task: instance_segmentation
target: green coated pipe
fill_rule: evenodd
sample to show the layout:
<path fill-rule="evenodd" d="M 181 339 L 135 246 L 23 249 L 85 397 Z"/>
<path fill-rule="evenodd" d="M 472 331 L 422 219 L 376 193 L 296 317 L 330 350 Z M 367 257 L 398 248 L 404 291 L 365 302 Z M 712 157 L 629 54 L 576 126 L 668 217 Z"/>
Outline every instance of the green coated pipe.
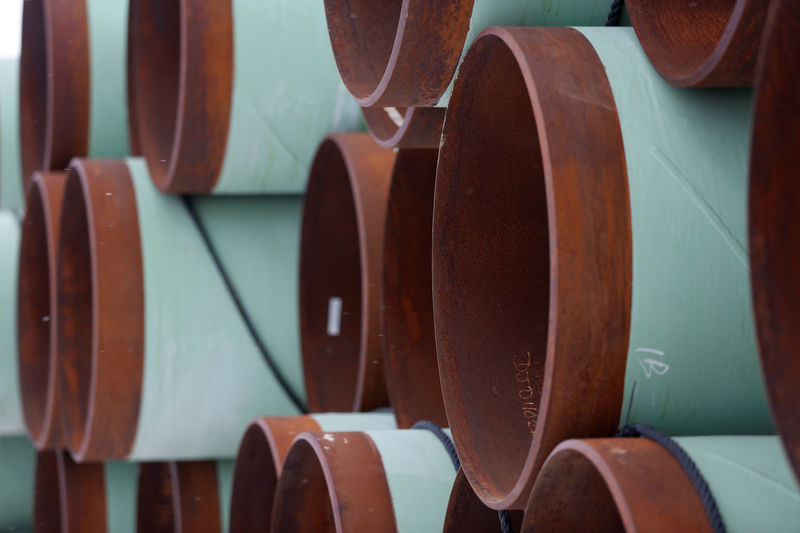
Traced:
<path fill-rule="evenodd" d="M 20 223 L 15 214 L 7 210 L 0 210 L 0 435 L 8 435 L 23 434 L 25 431 L 19 387 L 17 365 L 17 314 L 16 301 L 18 270 L 18 261 L 20 241 Z"/>
<path fill-rule="evenodd" d="M 20 212 L 24 210 L 24 203 L 23 186 L 20 162 L 19 131 L 19 114 L 18 110 L 19 94 L 19 57 L 7 58 L 0 58 L 0 209 L 10 209 Z"/>
<path fill-rule="evenodd" d="M 131 16 L 132 106 L 138 115 L 138 140 L 155 182 L 165 192 L 238 194 L 269 193 L 301 193 L 304 189 L 318 140 L 331 131 L 348 131 L 361 127 L 361 115 L 339 80 L 327 39 L 323 7 L 317 0 L 231 0 L 173 5 L 154 0 L 132 0 Z M 174 95 L 165 102 L 164 93 Z"/>
<path fill-rule="evenodd" d="M 24 437 L 2 437 L 0 441 L 0 531 L 31 531 L 33 526 L 34 486 L 36 453 L 30 442 Z"/>
<path fill-rule="evenodd" d="M 72 452 L 82 460 L 121 458 L 147 460 L 234 457 L 242 428 L 257 414 L 295 414 L 298 410 L 264 360 L 237 309 L 186 205 L 177 197 L 160 195 L 151 181 L 143 158 L 121 161 L 74 160 L 68 179 L 62 213 L 61 276 L 59 283 L 59 347 L 66 432 Z M 299 196 L 189 199 L 259 335 L 294 395 L 304 401 L 297 318 L 297 267 L 302 200 Z M 92 300 L 92 287 L 107 287 L 102 299 Z M 114 385 L 120 372 L 130 377 L 126 387 Z M 80 363 L 87 356 L 94 361 L 91 368 Z M 74 371 L 78 381 L 64 379 Z"/>

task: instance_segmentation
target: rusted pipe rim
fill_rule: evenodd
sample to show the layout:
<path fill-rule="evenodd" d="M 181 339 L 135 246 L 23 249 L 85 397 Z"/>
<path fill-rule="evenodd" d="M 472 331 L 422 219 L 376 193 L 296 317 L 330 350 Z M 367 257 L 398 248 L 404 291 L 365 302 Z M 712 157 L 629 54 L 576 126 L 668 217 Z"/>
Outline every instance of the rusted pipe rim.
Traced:
<path fill-rule="evenodd" d="M 304 432 L 295 439 L 286 458 L 274 501 L 272 530 L 315 533 L 330 532 L 342 533 L 347 532 L 396 532 L 396 523 L 390 491 L 379 452 L 367 434 L 359 432 L 313 433 Z"/>
<path fill-rule="evenodd" d="M 132 447 L 136 432 L 142 383 L 144 340 L 144 307 L 142 263 L 137 208 L 131 177 L 124 161 L 74 159 L 70 166 L 64 192 L 58 265 L 56 332 L 59 363 L 58 387 L 61 398 L 66 443 L 78 461 L 125 458 Z"/>
<path fill-rule="evenodd" d="M 383 237 L 387 198 L 395 155 L 393 151 L 377 146 L 368 134 L 331 134 L 320 145 L 311 168 L 303 215 L 300 260 L 300 326 L 305 379 L 309 409 L 314 412 L 368 411 L 388 404 L 383 368 L 383 348 L 380 315 Z"/>
<path fill-rule="evenodd" d="M 61 520 L 61 502 L 58 469 L 58 462 L 57 455 L 60 451 L 41 451 L 37 453 L 34 499 L 34 522 L 37 533 L 62 533 Z"/>
<path fill-rule="evenodd" d="M 400 150 L 396 158 L 389 196 L 384 239 L 383 303 L 385 375 L 391 403 L 399 428 L 409 428 L 418 420 L 430 420 L 443 427 L 448 426 L 441 392 L 435 342 L 431 285 L 431 234 L 434 187 L 438 150 Z"/>
<path fill-rule="evenodd" d="M 642 531 L 682 531 L 711 532 L 712 528 L 701 499 L 688 476 L 675 458 L 665 449 L 653 441 L 643 439 L 602 439 L 568 440 L 558 446 L 545 463 L 534 486 L 525 514 L 522 531 L 584 532 Z"/>
<path fill-rule="evenodd" d="M 629 332 L 632 269 L 630 214 L 623 143 L 614 100 L 602 63 L 586 37 L 570 28 L 490 28 L 480 35 L 463 62 L 448 109 L 436 180 L 432 250 L 434 314 L 439 367 L 447 416 L 464 472 L 481 500 L 494 509 L 523 508 L 537 472 L 550 450 L 567 437 L 613 434 L 619 421 Z"/>
<path fill-rule="evenodd" d="M 231 533 L 246 533 L 254 531 L 269 531 L 272 517 L 272 505 L 283 462 L 292 442 L 297 435 L 305 431 L 320 432 L 321 428 L 311 416 L 302 415 L 293 417 L 264 417 L 255 419 L 248 428 L 243 437 L 237 455 L 233 477 L 229 528 Z"/>
<path fill-rule="evenodd" d="M 749 201 L 749 243 L 751 254 L 751 282 L 761 361 L 775 422 L 796 475 L 800 480 L 800 392 L 797 385 L 800 381 L 800 337 L 797 326 L 800 321 L 800 310 L 797 305 L 800 294 L 800 281 L 797 276 L 800 266 L 800 236 L 797 231 L 800 200 L 800 173 L 797 166 L 797 148 L 800 144 L 800 133 L 794 115 L 800 107 L 800 60 L 796 40 L 800 27 L 800 8 L 794 1 L 778 0 L 771 9 L 761 56 L 755 103 L 755 114 L 751 153 Z"/>
<path fill-rule="evenodd" d="M 84 1 L 29 0 L 24 3 L 22 26 L 22 41 L 20 61 L 20 145 L 23 180 L 26 191 L 35 170 L 63 170 L 73 156 L 86 154 L 88 147 L 89 97 L 89 53 L 87 12 Z"/>
<path fill-rule="evenodd" d="M 26 215 L 22 225 L 18 289 L 18 335 L 19 343 L 18 362 L 20 389 L 26 428 L 37 449 L 50 448 L 62 445 L 61 415 L 58 402 L 57 381 L 57 357 L 55 339 L 55 313 L 57 302 L 57 257 L 61 206 L 66 177 L 66 172 L 46 173 L 34 172 L 29 190 Z"/>
<path fill-rule="evenodd" d="M 373 137 L 379 145 L 388 148 L 421 148 L 438 149 L 446 108 L 416 108 L 372 107 L 370 108 L 361 108 L 366 125 Z"/>
<path fill-rule="evenodd" d="M 431 106 L 437 103 L 452 79 L 464 46 L 471 18 L 473 0 L 422 2 L 407 0 L 351 0 L 347 2 L 325 0 L 326 17 L 333 51 L 340 74 L 347 88 L 360 106 Z"/>
<path fill-rule="evenodd" d="M 719 87 L 752 86 L 758 50 L 770 0 L 707 0 L 690 5 L 683 0 L 628 0 L 626 4 L 634 27 L 644 50 L 657 70 L 670 84 L 681 87 Z"/>
<path fill-rule="evenodd" d="M 221 527 L 221 514 L 215 461 L 192 461 L 190 462 L 164 462 L 142 463 L 139 470 L 137 506 L 137 531 L 144 533 L 167 531 L 177 533 L 203 531 L 218 531 Z"/>
<path fill-rule="evenodd" d="M 448 533 L 482 533 L 494 531 L 501 532 L 498 511 L 486 507 L 475 494 L 462 470 L 459 469 L 453 487 L 448 505 L 443 532 Z M 510 511 L 509 516 L 514 533 L 520 531 L 523 515 L 522 511 Z"/>
<path fill-rule="evenodd" d="M 161 191 L 173 193 L 199 193 L 211 191 L 216 183 L 222 166 L 226 146 L 233 81 L 233 28 L 231 0 L 186 1 L 164 2 L 160 0 L 130 0 L 129 75 L 129 109 L 137 116 L 131 123 L 132 145 L 146 157 L 152 179 Z"/>

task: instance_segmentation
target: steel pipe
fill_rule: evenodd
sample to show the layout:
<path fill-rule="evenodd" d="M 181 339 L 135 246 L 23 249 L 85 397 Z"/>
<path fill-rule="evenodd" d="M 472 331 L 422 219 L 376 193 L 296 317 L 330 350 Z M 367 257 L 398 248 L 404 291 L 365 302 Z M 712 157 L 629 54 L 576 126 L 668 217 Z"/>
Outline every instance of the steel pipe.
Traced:
<path fill-rule="evenodd" d="M 678 87 L 752 87 L 759 45 L 771 0 L 708 0 L 691 5 L 681 0 L 627 0 L 627 5 L 632 23 L 642 46 L 655 67 L 668 82 Z"/>
<path fill-rule="evenodd" d="M 57 300 L 57 259 L 63 194 L 67 176 L 66 172 L 41 173 L 37 171 L 33 174 L 28 195 L 28 208 L 23 222 L 19 258 L 19 279 L 17 305 L 18 371 L 21 400 L 27 432 L 37 449 L 47 449 L 63 446 L 62 416 L 59 399 L 57 372 L 56 320 Z"/>
<path fill-rule="evenodd" d="M 383 268 L 383 237 L 388 193 L 395 156 L 394 151 L 377 146 L 367 134 L 332 134 L 321 143 L 311 168 L 303 215 L 300 260 L 300 329 L 306 387 L 310 412 L 369 411 L 388 404 L 384 375 L 381 318 L 381 279 Z"/>
<path fill-rule="evenodd" d="M 0 504 L 0 528 L 4 531 L 31 531 L 33 525 L 35 464 L 36 452 L 26 437 L 0 437 Z"/>
<path fill-rule="evenodd" d="M 427 148 L 438 149 L 446 110 L 442 108 L 394 108 L 372 107 L 361 109 L 368 130 L 378 144 L 387 148 L 416 149 L 423 149 Z"/>
<path fill-rule="evenodd" d="M 18 284 L 20 237 L 20 223 L 15 214 L 8 210 L 0 210 L 0 436 L 24 434 L 25 430 L 17 366 L 17 314 L 16 295 Z"/>
<path fill-rule="evenodd" d="M 396 429 L 396 424 L 391 413 L 327 413 L 287 417 L 263 417 L 255 419 L 244 434 L 236 460 L 231 494 L 229 532 L 234 533 L 246 533 L 254 531 L 269 531 L 272 518 L 272 507 L 276 488 L 285 458 L 292 442 L 297 435 L 305 431 L 317 432 L 356 431 L 371 429 Z"/>
<path fill-rule="evenodd" d="M 36 457 L 35 496 L 33 517 L 37 533 L 133 533 L 135 529 L 136 485 L 138 464 L 120 462 L 76 464 L 64 450 L 40 451 Z"/>
<path fill-rule="evenodd" d="M 610 3 L 606 0 L 561 0 L 555 3 L 543 0 L 392 0 L 325 0 L 325 9 L 330 40 L 340 75 L 354 99 L 362 106 L 446 107 L 456 70 L 468 46 L 484 28 L 494 25 L 547 26 L 582 25 L 602 25 L 606 22 Z"/>
<path fill-rule="evenodd" d="M 188 461 L 186 462 L 166 462 L 142 463 L 139 470 L 137 508 L 137 532 L 144 533 L 167 531 L 177 533 L 221 532 L 226 531 L 227 517 L 230 500 L 230 491 L 233 461 Z"/>
<path fill-rule="evenodd" d="M 464 471 L 480 498 L 492 508 L 523 508 L 535 476 L 550 451 L 566 438 L 610 435 L 626 420 L 654 425 L 671 434 L 764 434 L 772 431 L 754 340 L 746 243 L 747 167 L 751 100 L 750 91 L 684 91 L 669 86 L 654 72 L 629 28 L 533 29 L 493 28 L 476 41 L 462 67 L 445 124 L 435 193 L 432 259 L 436 337 L 445 406 Z"/>
<path fill-rule="evenodd" d="M 482 533 L 494 531 L 502 532 L 498 511 L 486 507 L 474 492 L 462 470 L 460 468 L 454 482 L 447 509 L 444 526 L 443 533 Z M 509 518 L 511 526 L 513 532 L 519 532 L 523 518 L 523 511 L 509 511 Z"/>
<path fill-rule="evenodd" d="M 776 0 L 771 10 L 761 54 L 756 96 L 750 161 L 749 240 L 752 256 L 752 272 L 751 279 L 761 361 L 776 426 L 780 434 L 796 475 L 800 479 L 800 354 L 797 326 L 800 322 L 800 281 L 796 278 L 800 267 L 800 236 L 794 229 L 800 199 L 800 173 L 797 166 L 796 146 L 800 146 L 800 130 L 792 116 L 792 111 L 800 108 L 800 88 L 796 82 L 800 77 L 800 54 L 794 44 L 800 28 L 800 10 L 794 1 Z"/>
<path fill-rule="evenodd" d="M 60 383 L 66 441 L 78 461 L 126 458 L 147 460 L 234 457 L 241 429 L 258 413 L 293 414 L 298 410 L 257 348 L 187 207 L 179 198 L 160 195 L 151 181 L 144 160 L 76 160 L 72 162 L 65 187 L 59 260 L 57 332 Z M 190 201 L 248 316 L 294 396 L 304 398 L 299 350 L 296 301 L 301 197 L 198 198 Z"/>
<path fill-rule="evenodd" d="M 19 58 L 0 58 L 0 209 L 7 209 L 19 212 L 24 211 L 24 202 L 22 174 L 20 166 L 19 123 Z"/>
<path fill-rule="evenodd" d="M 272 527 L 274 531 L 321 532 L 389 532 L 408 533 L 424 531 L 441 531 L 450 491 L 456 473 L 450 458 L 443 445 L 432 432 L 425 430 L 378 430 L 365 432 L 301 433 L 294 441 L 286 457 L 274 501 Z"/>
<path fill-rule="evenodd" d="M 627 439 L 602 439 L 568 440 L 558 446 L 545 463 L 534 486 L 526 511 L 522 531 L 585 532 L 638 531 L 686 531 L 709 532 L 713 530 L 700 496 L 680 463 L 661 445 L 645 438 Z M 695 463 L 710 489 L 728 532 L 741 533 L 756 531 L 793 532 L 800 523 L 800 493 L 776 437 L 683 437 L 675 439 Z"/>
<path fill-rule="evenodd" d="M 21 161 L 24 181 L 27 187 L 34 171 L 64 170 L 74 156 L 109 157 L 123 157 L 130 153 L 126 99 L 127 83 L 126 60 L 128 9 L 128 0 L 30 0 L 23 4 L 19 115 Z"/>
<path fill-rule="evenodd" d="M 420 420 L 430 420 L 441 426 L 448 426 L 443 402 L 436 355 L 431 284 L 431 234 L 434 187 L 438 150 L 400 150 L 396 157 L 389 195 L 384 238 L 383 303 L 382 308 L 385 376 L 390 399 L 399 427 L 408 428 Z"/>
<path fill-rule="evenodd" d="M 326 39 L 324 13 L 316 0 L 217 0 L 206 2 L 185 1 L 168 3 L 157 0 L 131 0 L 131 106 L 137 114 L 137 139 L 154 181 L 162 191 L 176 193 L 299 193 L 304 190 L 317 140 L 330 131 L 346 131 L 359 127 L 358 109 L 348 97 L 336 73 L 334 62 Z"/>

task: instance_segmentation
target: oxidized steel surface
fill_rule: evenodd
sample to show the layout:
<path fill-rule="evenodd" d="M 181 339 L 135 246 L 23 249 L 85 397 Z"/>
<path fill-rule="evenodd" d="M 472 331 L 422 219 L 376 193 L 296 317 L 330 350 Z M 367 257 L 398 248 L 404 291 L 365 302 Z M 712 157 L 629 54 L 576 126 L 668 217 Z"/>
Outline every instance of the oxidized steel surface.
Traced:
<path fill-rule="evenodd" d="M 459 469 L 452 490 L 445 519 L 443 533 L 468 533 L 501 532 L 501 527 L 498 512 L 485 506 L 473 491 L 463 471 Z M 523 511 L 508 511 L 513 532 L 520 532 L 523 518 Z"/>
<path fill-rule="evenodd" d="M 440 142 L 442 128 L 446 110 L 445 108 L 396 108 L 366 107 L 361 109 L 366 124 L 371 134 L 378 144 L 387 148 L 427 148 L 438 149 Z"/>

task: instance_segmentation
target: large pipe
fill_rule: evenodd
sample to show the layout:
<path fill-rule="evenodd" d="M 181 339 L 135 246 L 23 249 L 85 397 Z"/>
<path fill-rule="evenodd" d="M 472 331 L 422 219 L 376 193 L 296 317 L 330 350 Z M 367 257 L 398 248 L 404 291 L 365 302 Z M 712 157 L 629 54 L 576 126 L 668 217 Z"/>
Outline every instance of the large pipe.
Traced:
<path fill-rule="evenodd" d="M 36 460 L 34 515 L 35 531 L 41 533 L 133 533 L 135 529 L 137 464 L 133 463 L 115 462 L 77 464 L 64 450 L 38 452 Z"/>
<path fill-rule="evenodd" d="M 679 0 L 628 0 L 626 4 L 633 24 L 642 46 L 655 67 L 668 82 L 678 87 L 752 87 L 759 45 L 771 0 L 706 0 L 692 4 Z"/>
<path fill-rule="evenodd" d="M 361 110 L 368 130 L 378 144 L 386 148 L 419 149 L 431 148 L 438 149 L 445 115 L 445 108 L 424 108 L 365 107 Z"/>
<path fill-rule="evenodd" d="M 462 470 L 459 468 L 450 496 L 444 526 L 443 533 L 475 533 L 502 532 L 500 518 L 498 512 L 484 505 L 474 492 Z M 524 513 L 520 511 L 508 511 L 510 527 L 513 532 L 519 532 Z"/>
<path fill-rule="evenodd" d="M 376 531 L 405 533 L 442 531 L 449 496 L 456 472 L 445 447 L 432 432 L 425 430 L 378 430 L 361 432 L 302 433 L 294 441 L 286 458 L 274 501 L 272 527 L 274 531 L 358 533 Z"/>
<path fill-rule="evenodd" d="M 17 304 L 18 324 L 18 371 L 21 400 L 28 434 L 38 449 L 60 447 L 63 443 L 57 374 L 56 323 L 57 295 L 57 259 L 62 199 L 67 176 L 66 172 L 41 173 L 37 171 L 33 175 L 29 189 L 26 215 L 22 225 L 22 234 L 19 258 L 19 279 Z"/>
<path fill-rule="evenodd" d="M 395 153 L 379 146 L 366 134 L 332 134 L 320 144 L 311 169 L 303 214 L 300 260 L 300 326 L 306 386 L 310 412 L 368 411 L 388 404 L 384 375 L 381 321 L 381 279 L 383 267 L 383 236 L 388 195 Z"/>
<path fill-rule="evenodd" d="M 749 241 L 752 255 L 752 288 L 761 360 L 776 425 L 796 474 L 800 480 L 800 355 L 797 326 L 800 322 L 800 282 L 797 275 L 800 270 L 800 232 L 795 231 L 800 203 L 800 172 L 797 165 L 796 149 L 800 144 L 800 129 L 792 117 L 794 109 L 800 109 L 800 53 L 795 44 L 800 27 L 800 10 L 796 1 L 776 0 L 771 11 L 761 55 L 755 105 L 750 167 Z"/>
<path fill-rule="evenodd" d="M 24 210 L 24 201 L 22 175 L 20 164 L 19 125 L 19 58 L 0 58 L 0 209 L 8 209 L 20 212 Z"/>
<path fill-rule="evenodd" d="M 419 420 L 430 420 L 441 426 L 448 426 L 441 392 L 434 332 L 431 281 L 431 234 L 434 187 L 438 150 L 400 150 L 396 157 L 389 195 L 384 237 L 383 302 L 382 308 L 385 372 L 390 401 L 400 428 L 409 428 Z"/>
<path fill-rule="evenodd" d="M 28 185 L 34 171 L 64 170 L 74 156 L 109 157 L 122 157 L 130 153 L 128 134 L 126 51 L 127 42 L 128 0 L 31 0 L 24 3 L 22 26 L 22 43 L 20 61 L 20 91 L 19 116 L 21 159 L 24 184 Z"/>
<path fill-rule="evenodd" d="M 607 19 L 610 4 L 608 0 L 561 0 L 555 3 L 544 0 L 448 0 L 444 1 L 386 0 L 379 2 L 372 0 L 325 0 L 325 8 L 330 39 L 339 72 L 348 90 L 360 106 L 446 107 L 457 67 L 469 45 L 482 30 L 493 25 L 546 26 L 585 25 L 603 25 Z"/>
<path fill-rule="evenodd" d="M 567 440 L 558 446 L 545 463 L 533 489 L 526 511 L 522 532 L 583 532 L 688 531 L 710 533 L 713 529 L 700 495 L 681 464 L 661 445 L 645 438 Z M 683 437 L 674 439 L 695 464 L 709 487 L 727 531 L 731 533 L 746 533 L 755 531 L 794 532 L 800 523 L 800 493 L 776 437 Z"/>
<path fill-rule="evenodd" d="M 290 417 L 262 417 L 254 420 L 244 434 L 236 460 L 232 486 L 229 529 L 231 533 L 246 533 L 254 531 L 268 531 L 272 520 L 272 504 L 285 457 L 294 438 L 302 432 L 360 431 L 370 429 L 396 429 L 392 413 L 325 413 Z"/>
<path fill-rule="evenodd" d="M 630 28 L 534 29 L 493 28 L 477 41 L 464 61 L 445 124 L 435 192 L 433 244 L 434 317 L 445 407 L 466 476 L 482 500 L 493 508 L 522 508 L 535 476 L 550 451 L 565 438 L 611 435 L 624 420 L 651 424 L 671 434 L 770 433 L 772 429 L 754 340 L 746 243 L 747 167 L 751 97 L 749 90 L 689 91 L 672 88 L 652 69 Z"/>
<path fill-rule="evenodd" d="M 138 142 L 147 161 L 153 180 L 163 192 L 184 193 L 298 193 L 304 191 L 317 140 L 330 131 L 354 130 L 359 124 L 358 110 L 339 81 L 326 37 L 324 14 L 320 3 L 314 0 L 216 0 L 212 2 L 131 0 L 131 98 L 137 114 Z"/>
<path fill-rule="evenodd" d="M 137 531 L 141 533 L 167 532 L 180 533 L 210 533 L 227 531 L 227 516 L 229 507 L 232 470 L 233 465 L 232 461 L 189 461 L 185 462 L 164 462 L 142 463 L 139 471 L 137 509 Z"/>
<path fill-rule="evenodd" d="M 26 437 L 1 437 L 0 442 L 0 531 L 30 531 L 33 525 L 35 464 L 36 452 Z"/>
<path fill-rule="evenodd" d="M 16 215 L 8 210 L 0 210 L 0 435 L 18 435 L 25 432 L 25 428 L 18 376 L 17 361 L 17 313 L 16 296 L 18 284 L 20 237 L 20 223 Z"/>
<path fill-rule="evenodd" d="M 71 164 L 64 193 L 59 261 L 57 333 L 60 384 L 66 442 L 78 461 L 132 458 L 147 460 L 234 457 L 241 429 L 258 413 L 295 414 L 304 398 L 299 348 L 296 304 L 298 247 L 302 197 L 195 198 L 185 204 L 178 198 L 159 194 L 149 177 L 145 160 L 75 160 Z M 251 335 L 190 213 L 191 205 L 207 235 L 254 330 Z M 258 348 L 256 335 L 273 359 L 271 368 Z"/>

